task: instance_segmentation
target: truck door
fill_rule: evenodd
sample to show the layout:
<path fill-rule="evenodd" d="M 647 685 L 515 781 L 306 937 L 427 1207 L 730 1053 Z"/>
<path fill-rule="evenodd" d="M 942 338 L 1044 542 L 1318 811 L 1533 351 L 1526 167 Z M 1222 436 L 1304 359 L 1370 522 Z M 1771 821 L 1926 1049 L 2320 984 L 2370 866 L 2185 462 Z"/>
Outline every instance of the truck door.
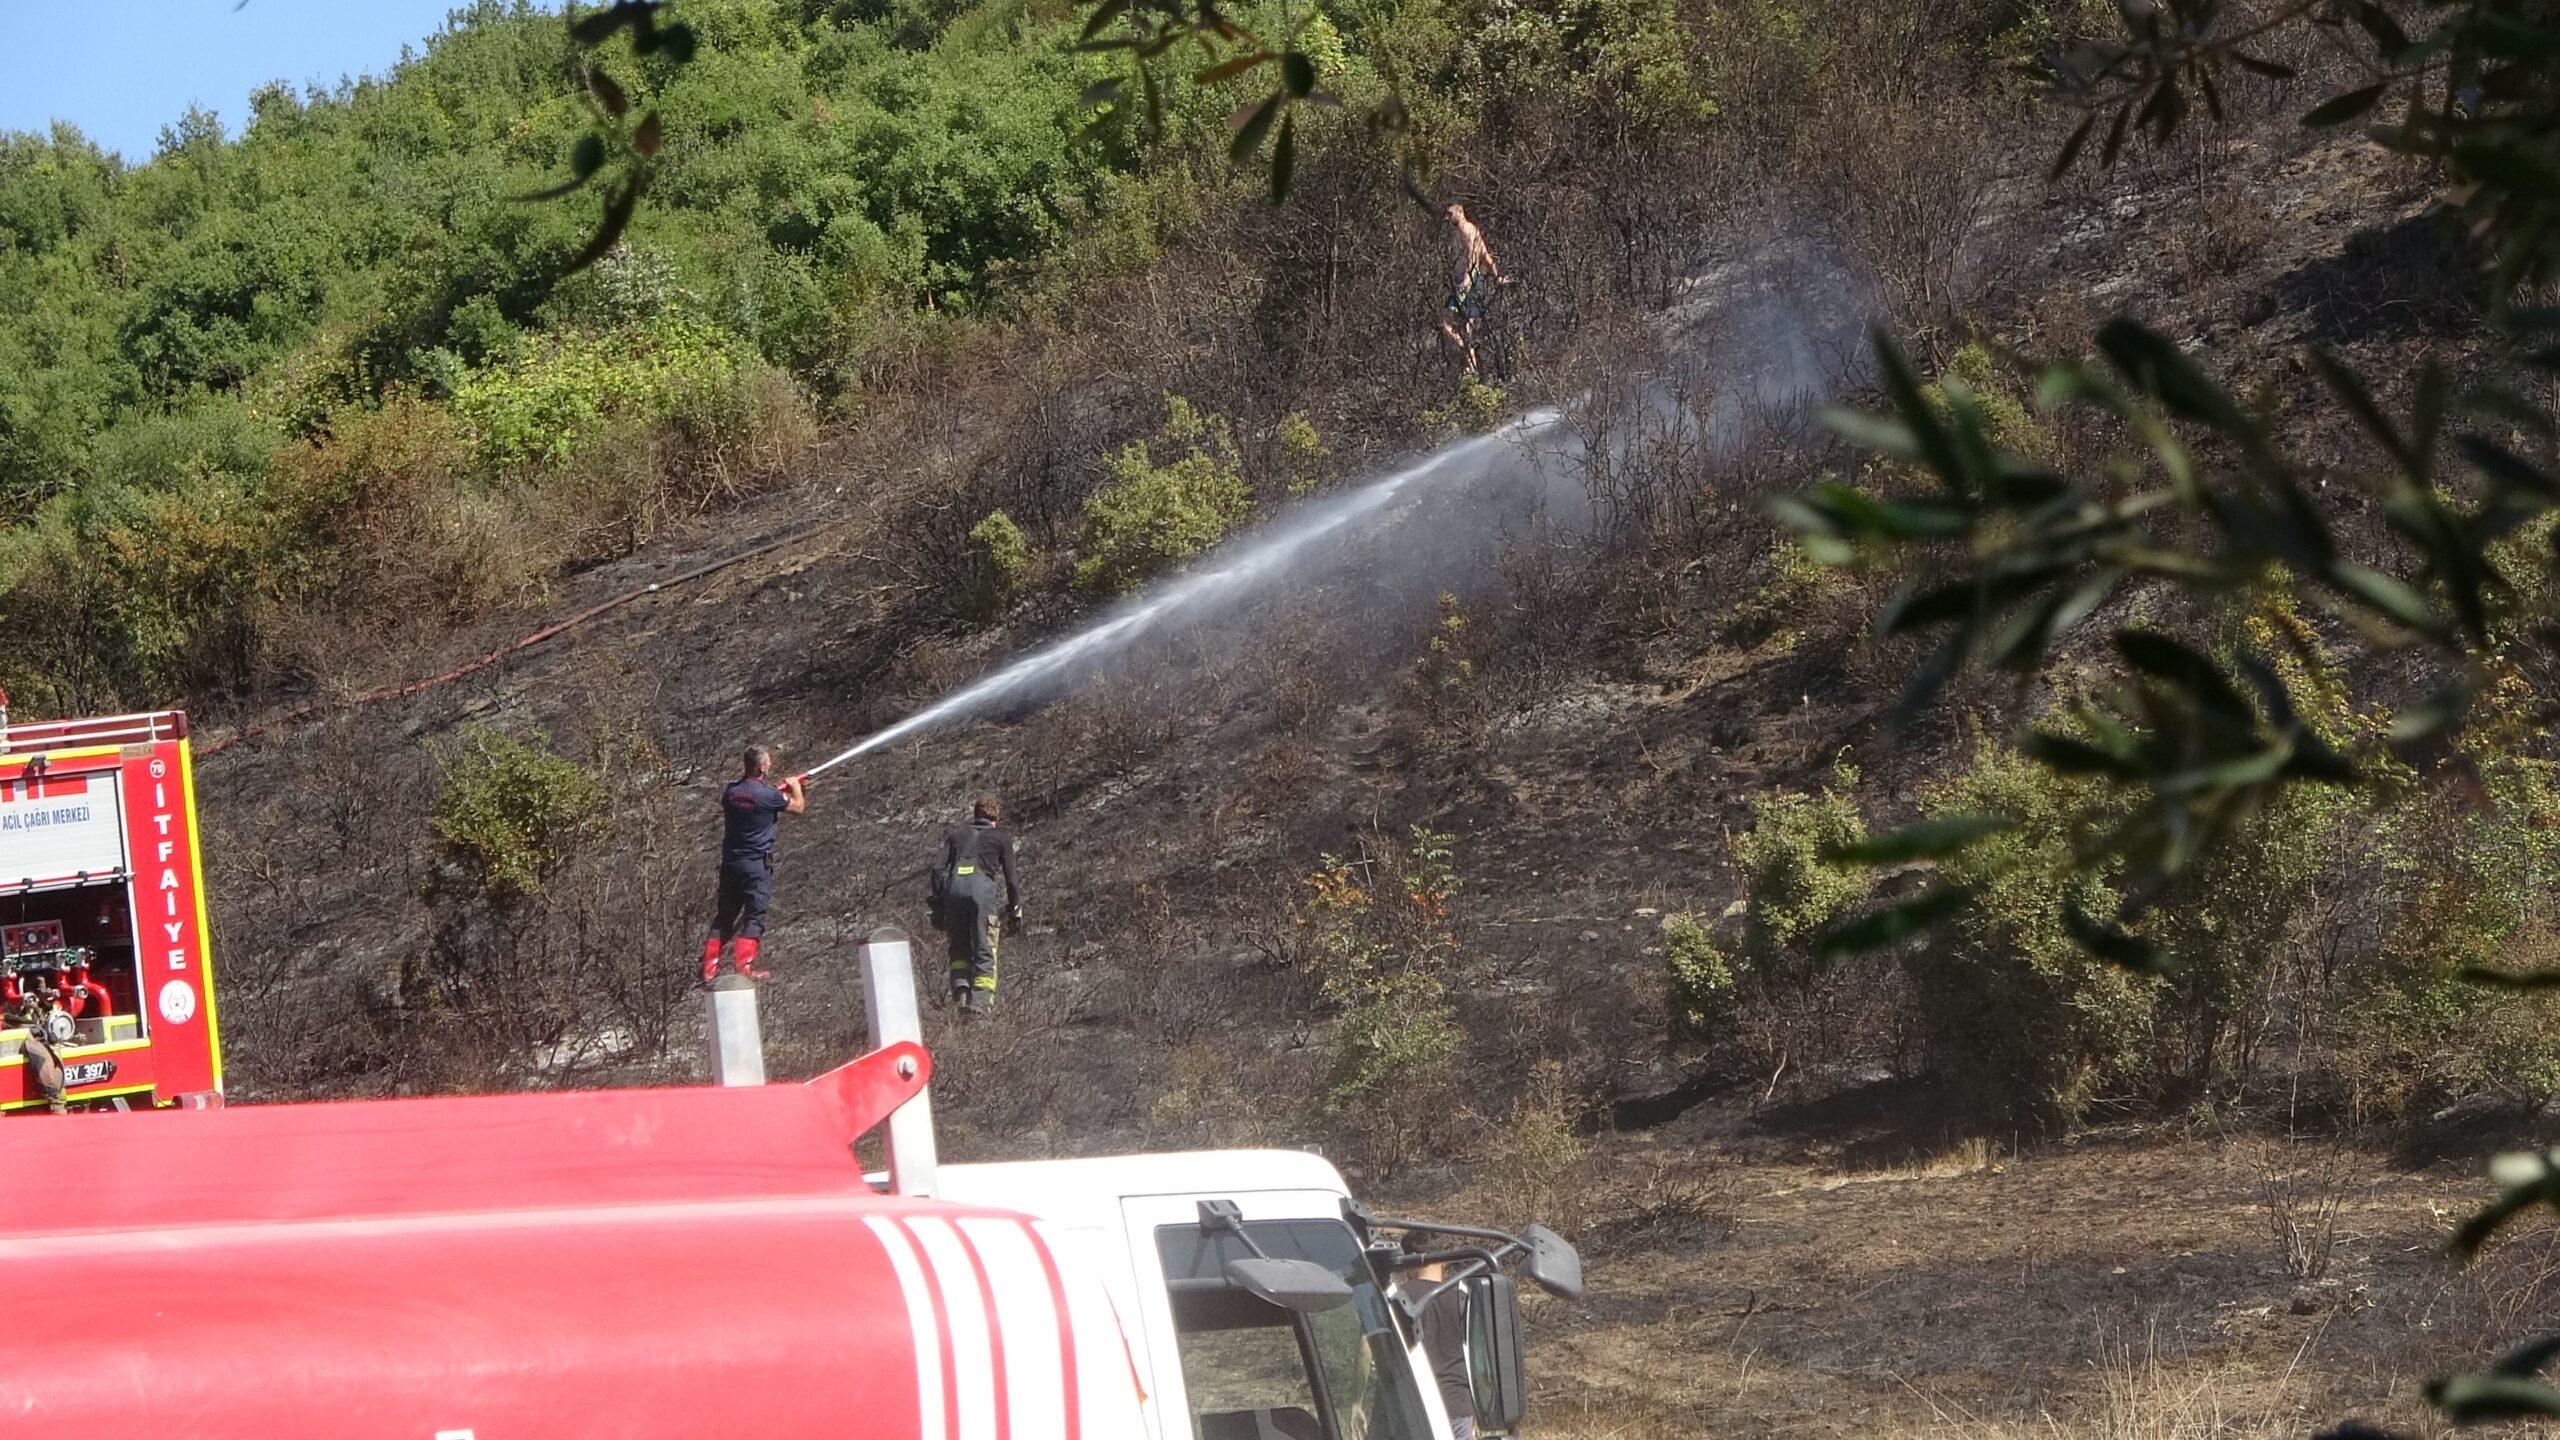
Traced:
<path fill-rule="evenodd" d="M 1310 1260 L 1343 1277 L 1352 1289 L 1352 1303 L 1312 1314 L 1292 1314 L 1231 1285 L 1223 1276 L 1227 1261 L 1251 1254 L 1237 1234 L 1203 1227 L 1199 1197 L 1139 1197 L 1124 1201 L 1132 1261 L 1142 1293 L 1165 1296 L 1167 1304 L 1148 1307 L 1149 1351 L 1159 1358 L 1155 1376 L 1165 1440 L 1181 1440 L 1185 1420 L 1191 1440 L 1432 1440 L 1446 1434 L 1435 1401 L 1419 1387 L 1408 1346 L 1349 1229 L 1299 1196 L 1236 1196 L 1249 1236 L 1269 1258 Z M 1161 1361 L 1178 1355 L 1179 1371 Z"/>

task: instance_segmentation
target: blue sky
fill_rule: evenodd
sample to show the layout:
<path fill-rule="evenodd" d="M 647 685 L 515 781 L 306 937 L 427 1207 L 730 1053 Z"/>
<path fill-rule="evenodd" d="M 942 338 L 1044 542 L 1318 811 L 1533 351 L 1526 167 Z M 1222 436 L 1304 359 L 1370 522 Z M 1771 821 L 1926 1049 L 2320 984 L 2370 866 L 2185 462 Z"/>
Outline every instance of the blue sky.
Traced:
<path fill-rule="evenodd" d="M 0 0 L 0 130 L 44 130 L 56 118 L 72 121 L 94 140 L 137 164 L 151 157 L 159 131 L 196 102 L 216 111 L 234 135 L 248 112 L 247 95 L 268 80 L 284 80 L 296 86 L 382 72 L 397 62 L 404 44 L 417 44 L 440 28 L 458 0 L 228 0 Z"/>

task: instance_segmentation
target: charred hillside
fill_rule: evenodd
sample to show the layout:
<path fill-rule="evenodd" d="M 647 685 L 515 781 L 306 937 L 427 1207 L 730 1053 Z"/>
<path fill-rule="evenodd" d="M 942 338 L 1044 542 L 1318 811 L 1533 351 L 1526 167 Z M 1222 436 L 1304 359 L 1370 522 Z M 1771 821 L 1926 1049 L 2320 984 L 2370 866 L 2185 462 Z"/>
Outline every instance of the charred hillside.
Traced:
<path fill-rule="evenodd" d="M 1087 502 L 1115 482 L 1197 464 L 1232 476 L 1258 513 L 1338 490 L 1510 412 L 1560 403 L 1585 443 L 1532 503 L 1460 532 L 1383 529 L 1363 562 L 1136 650 L 1057 693 L 934 729 L 828 776 L 784 839 L 766 1008 L 783 1072 L 814 1071 L 861 1044 L 851 947 L 881 923 L 926 936 L 923 871 L 940 832 L 980 788 L 1004 793 L 1022 838 L 1033 927 L 1007 949 L 1002 1020 L 933 1028 L 962 1148 L 994 1155 L 1211 1140 L 1322 1140 L 1412 1182 L 1411 1142 L 1428 1127 L 1461 1164 L 1499 1154 L 1523 1117 L 1643 1127 L 1714 1096 L 1814 1094 L 1853 1080 L 1938 1073 L 1925 1013 L 1892 955 L 1753 990 L 1731 1017 L 1704 1024 L 1671 962 L 1689 932 L 1733 943 L 1769 796 L 1832 797 L 1881 824 L 1913 813 L 2036 700 L 1982 688 L 1890 735 L 1882 723 L 1911 656 L 1866 634 L 1894 579 L 1813 570 L 1756 511 L 1756 499 L 1862 464 L 1808 414 L 1864 384 L 1859 320 L 1892 316 L 1938 337 L 1942 366 L 1977 366 L 1987 344 L 2066 345 L 2106 307 L 2133 305 L 2242 374 L 2283 375 L 2305 339 L 2384 350 L 2460 323 L 2456 257 L 2433 236 L 2423 189 L 2269 117 L 2055 192 L 2038 186 L 2030 153 L 1984 135 L 1925 168 L 1885 166 L 1820 105 L 1793 115 L 1790 143 L 1824 162 L 1792 175 L 1716 138 L 1576 144 L 1564 113 L 1526 114 L 1444 180 L 1470 196 L 1521 283 L 1494 318 L 1491 384 L 1463 384 L 1427 327 L 1433 233 L 1361 153 L 1330 155 L 1279 213 L 1230 206 L 1165 228 L 1159 257 L 1039 321 L 953 335 L 757 491 L 619 557 L 561 573 L 542 600 L 448 626 L 361 615 L 305 719 L 271 722 L 297 687 L 235 707 L 246 734 L 204 765 L 237 1075 L 256 1097 L 687 1078 L 699 1072 L 685 960 L 709 906 L 714 796 L 743 741 L 774 743 L 797 769 L 1103 612 L 1109 594 L 1076 578 L 1099 544 Z M 494 885 L 453 799 L 474 785 L 553 785 L 589 797 L 548 820 L 536 886 Z M 413 696 L 339 708 L 332 698 L 443 670 L 557 618 L 639 590 L 640 598 L 499 664 Z M 1882 139 L 1950 138 L 1925 88 Z M 993 561 L 980 522 L 1002 511 L 1020 532 L 1019 564 Z M 647 586 L 771 544 L 719 572 L 649 595 Z"/>

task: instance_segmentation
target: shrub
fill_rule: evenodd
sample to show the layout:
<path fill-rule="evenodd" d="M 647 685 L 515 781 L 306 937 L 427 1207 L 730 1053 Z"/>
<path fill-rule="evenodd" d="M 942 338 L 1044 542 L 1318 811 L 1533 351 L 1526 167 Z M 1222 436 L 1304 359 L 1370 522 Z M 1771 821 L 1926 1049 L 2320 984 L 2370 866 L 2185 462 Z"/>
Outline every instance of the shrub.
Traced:
<path fill-rule="evenodd" d="M 2143 926 L 2170 970 L 2158 997 L 2160 1039 L 2173 1050 L 2162 1057 L 2166 1073 L 2189 1087 L 2212 1083 L 2245 1057 L 2225 1054 L 2246 1028 L 2242 1023 L 2259 1000 L 2269 970 L 2289 939 L 2329 859 L 2332 841 L 2352 802 L 2341 791 L 2290 791 L 2280 802 L 2233 828 L 2211 858 L 2172 890 Z"/>
<path fill-rule="evenodd" d="M 1841 585 L 1841 572 L 1821 563 L 1793 537 L 1783 536 L 1771 543 L 1766 557 L 1767 579 L 1749 596 L 1733 606 L 1729 614 L 1735 629 L 1754 639 L 1805 627 L 1808 608 L 1827 590 Z"/>
<path fill-rule="evenodd" d="M 2473 746 L 2484 806 L 2435 791 L 2420 792 L 2387 817 L 2377 836 L 2371 868 L 2391 912 L 2377 953 L 2354 973 L 2345 1014 L 2344 1068 L 2360 1108 L 2388 1109 L 2499 1089 L 2541 1100 L 2560 1090 L 2560 1030 L 2551 1026 L 2547 996 L 2518 997 L 2471 982 L 2464 973 L 2474 968 L 2501 971 L 2548 970 L 2560 948 L 2560 928 L 2549 897 L 2560 880 L 2560 769 L 2550 761 L 2489 753 L 2485 746 Z"/>
<path fill-rule="evenodd" d="M 1856 1050 L 1864 1038 L 1841 1029 L 1844 1007 L 1877 990 L 1867 977 L 1842 975 L 1812 945 L 1816 934 L 1871 890 L 1868 871 L 1827 861 L 1824 852 L 1866 838 L 1852 795 L 1857 771 L 1844 763 L 1835 770 L 1834 785 L 1816 796 L 1779 790 L 1753 800 L 1751 828 L 1728 838 L 1729 852 L 1744 885 L 1739 932 L 1719 938 L 1711 922 L 1684 911 L 1662 920 L 1665 993 L 1671 1035 L 1734 1045 L 1747 1060 L 1777 1076 L 1808 1062 L 1840 1058 Z"/>
<path fill-rule="evenodd" d="M 1702 1033 L 1727 1016 L 1735 1000 L 1740 981 L 1734 964 L 1714 941 L 1707 925 L 1689 912 L 1680 912 L 1665 917 L 1662 924 L 1670 1010 L 1674 1032 Z"/>
<path fill-rule="evenodd" d="M 1942 413 L 1946 410 L 1949 382 L 1959 385 L 1982 414 L 1984 435 L 1995 447 L 2032 459 L 2053 459 L 2052 439 L 2014 393 L 1989 350 L 1977 341 L 1961 346 L 1949 361 L 1938 383 L 1927 387 L 1924 394 Z"/>
<path fill-rule="evenodd" d="M 438 788 L 430 813 L 431 828 L 447 856 L 468 871 L 488 899 L 503 905 L 539 893 L 543 879 L 568 856 L 577 838 L 604 817 L 606 791 L 598 779 L 542 742 L 521 742 L 485 726 L 473 726 L 450 748 L 429 745 L 438 770 Z"/>
<path fill-rule="evenodd" d="M 642 323 L 699 299 L 684 287 L 675 265 L 660 251 L 624 241 L 607 250 L 591 270 L 597 310 L 610 323 Z M 502 345 L 484 345 L 483 350 L 498 350 Z M 457 311 L 456 332 L 462 329 Z"/>
<path fill-rule="evenodd" d="M 1418 1098 L 1445 1084 L 1462 1038 L 1448 996 L 1447 974 L 1456 946 L 1449 928 L 1449 903 L 1458 888 L 1448 836 L 1416 825 L 1402 846 L 1354 860 L 1327 854 L 1304 882 L 1311 893 L 1298 920 L 1312 932 L 1305 963 L 1338 1016 L 1319 1110 L 1332 1117 L 1358 1110 L 1368 1117 L 1367 1134 L 1385 1152 L 1395 1149 L 1395 1131 Z M 1372 1107 L 1362 1103 L 1380 1096 L 1392 1101 Z"/>
<path fill-rule="evenodd" d="M 306 533 L 320 567 L 302 596 L 352 611 L 381 606 L 435 617 L 472 615 L 519 592 L 546 561 L 553 538 L 514 522 L 504 498 L 476 480 L 470 440 L 447 407 L 397 393 L 377 408 L 342 416 L 325 438 L 279 452 L 269 486 L 272 508 L 290 526 Z"/>
<path fill-rule="evenodd" d="M 2231 830 L 2213 858 L 2176 886 L 2142 927 L 2168 964 L 2168 981 L 2157 1001 L 2162 1045 L 2171 1045 L 2162 1070 L 2185 1086 L 2213 1084 L 2244 1058 L 2228 1054 L 2263 991 L 2263 985 L 2330 858 L 2330 842 L 2349 804 L 2340 792 L 2295 792 Z"/>
<path fill-rule="evenodd" d="M 1111 461 L 1109 478 L 1086 503 L 1085 554 L 1073 573 L 1077 585 L 1106 593 L 1124 593 L 1152 574 L 1182 562 L 1217 543 L 1250 513 L 1251 499 L 1228 423 L 1220 416 L 1204 416 L 1179 395 L 1167 395 L 1167 421 L 1150 441 L 1131 442 Z M 1178 454 L 1177 458 L 1159 464 L 1155 456 Z"/>
<path fill-rule="evenodd" d="M 2110 820 L 2105 793 L 2090 782 L 2060 778 L 2005 747 L 1985 741 L 1969 771 L 1934 792 L 1926 808 L 1933 818 L 1997 812 L 2015 827 L 1975 843 L 1940 867 L 1948 882 L 1976 887 L 1976 900 L 1934 944 L 1906 961 L 1924 1029 L 1939 1067 L 1983 1108 L 2021 1123 L 2064 1129 L 2080 1120 L 2103 1082 L 2125 1074 L 2139 1058 L 2156 983 L 2093 955 L 2070 936 L 2064 918 L 2069 907 L 2097 917 L 2112 913 L 2118 899 L 2106 880 L 2077 864 L 2078 844 Z"/>
<path fill-rule="evenodd" d="M 1273 1144 L 1293 1120 L 1266 1102 L 1267 1079 L 1249 1058 L 1239 1056 L 1232 1047 L 1205 1038 L 1176 1043 L 1164 1054 L 1165 1086 L 1148 1104 L 1146 1122 L 1151 1138 L 1189 1148 Z"/>
<path fill-rule="evenodd" d="M 2158 994 L 2155 1020 L 2158 1072 L 2182 1091 L 2249 1074 L 2260 1027 L 2254 1020 L 2276 998 L 2268 982 L 2300 930 L 2356 802 L 2344 789 L 2320 787 L 2288 791 L 2273 804 L 2236 822 L 2204 863 L 2166 893 L 2144 921 L 2144 934 L 2156 943 L 2169 973 Z M 2289 575 L 2276 570 L 2238 622 L 2234 642 L 2265 658 L 2293 709 L 2324 741 L 2344 751 L 2364 753 L 2373 767 L 2387 766 L 2384 717 L 2356 711 L 2317 627 L 2303 617 Z M 2376 895 L 2386 889 L 2379 874 L 2368 873 L 2363 883 Z"/>
<path fill-rule="evenodd" d="M 251 677 L 265 656 L 277 598 L 296 586 L 312 565 L 298 534 L 268 511 L 265 476 L 277 436 L 235 400 L 212 398 L 168 415 L 129 422 L 100 439 L 86 483 L 47 502 L 29 521 L 0 534 L 0 604 L 15 622 L 13 648 L 0 662 L 0 684 L 16 685 L 23 702 L 63 710 L 170 704 L 197 686 L 237 684 Z"/>
<path fill-rule="evenodd" d="M 1020 528 L 1004 510 L 993 510 L 968 531 L 971 571 L 966 602 L 972 614 L 982 619 L 993 618 L 1011 604 L 1030 565 L 1031 550 Z"/>
<path fill-rule="evenodd" d="M 1445 433 L 1483 434 L 1494 429 L 1501 421 L 1507 397 L 1504 391 L 1471 374 L 1463 377 L 1458 392 L 1445 404 L 1426 409 L 1419 418 L 1424 428 Z"/>
<path fill-rule="evenodd" d="M 1277 438 L 1282 467 L 1287 475 L 1286 493 L 1292 497 L 1304 497 L 1323 487 L 1328 475 L 1331 453 L 1314 425 L 1303 413 L 1292 411 L 1283 417 L 1278 427 Z"/>
<path fill-rule="evenodd" d="M 1463 605 L 1455 593 L 1444 591 L 1437 598 L 1437 615 L 1419 669 L 1418 679 L 1427 686 L 1440 689 L 1463 687 L 1474 679 L 1474 665 L 1464 654 L 1468 621 Z"/>
<path fill-rule="evenodd" d="M 1481 741 L 1501 702 L 1495 688 L 1481 684 L 1477 657 L 1484 635 L 1473 627 L 1462 600 L 1450 591 L 1438 595 L 1436 614 L 1425 635 L 1422 651 L 1406 678 L 1406 691 L 1415 704 L 1424 739 L 1437 748 L 1472 747 Z"/>
<path fill-rule="evenodd" d="M 1906 968 L 1936 1063 L 1984 1108 L 2016 1121 L 2061 1128 L 2078 1122 L 2102 1086 L 2131 1077 L 2145 1065 L 2172 1098 L 2247 1071 L 2274 967 L 2300 929 L 2354 802 L 2343 790 L 2306 789 L 2234 821 L 2213 851 L 2148 911 L 2140 927 L 2162 961 L 2164 978 L 2143 977 L 2093 955 L 2070 933 L 2071 913 L 2103 921 L 2119 907 L 2113 871 L 2091 872 L 2079 858 L 2122 823 L 2130 802 L 2120 787 L 2052 772 L 2003 747 L 1985 744 L 1964 773 L 1927 794 L 1923 808 L 1933 818 L 1995 814 L 2013 827 L 1974 844 L 1942 866 L 1946 881 L 1977 888 L 1976 903 L 1948 926 L 1936 948 L 1909 956 Z M 1752 884 L 1754 923 L 1780 941 L 1837 912 L 1839 896 L 1793 856 L 1857 838 L 1851 815 L 1795 821 L 1749 838 L 1784 864 L 1738 858 Z M 2240 623 L 2256 650 L 2281 656 L 2275 678 L 2331 743 L 2360 750 L 2372 722 L 2346 709 L 2342 692 L 2280 583 L 2261 596 Z M 1808 897 L 1801 918 L 1783 900 Z M 2057 713 L 2046 724 L 2068 730 L 2073 722 Z"/>
<path fill-rule="evenodd" d="M 1558 0 L 1541 5 L 1482 4 L 1448 7 L 1462 21 L 1448 57 L 1444 85 L 1472 106 L 1490 106 L 1505 100 L 1559 102 L 1573 108 L 1611 106 L 1621 119 L 1647 128 L 1713 117 L 1720 107 L 1689 60 L 1689 43 L 1680 8 L 1668 0 Z"/>
<path fill-rule="evenodd" d="M 1732 854 L 1747 892 L 1746 954 L 1761 967 L 1806 979 L 1813 964 L 1810 942 L 1815 933 L 1866 894 L 1871 884 L 1869 871 L 1824 860 L 1824 851 L 1864 841 L 1866 832 L 1848 792 L 1856 782 L 1856 771 L 1843 765 L 1836 775 L 1840 788 L 1817 796 L 1781 791 L 1754 800 L 1752 828 L 1732 839 Z"/>
<path fill-rule="evenodd" d="M 1589 1187 L 1582 1174 L 1590 1146 L 1574 1129 L 1574 1100 L 1562 1064 L 1549 1058 L 1532 1067 L 1525 1090 L 1494 1133 L 1481 1170 L 1498 1216 L 1512 1225 L 1534 1220 L 1569 1233 L 1583 1224 Z"/>
<path fill-rule="evenodd" d="M 471 430 L 480 461 L 494 471 L 529 466 L 560 467 L 575 458 L 613 422 L 674 422 L 698 443 L 714 445 L 747 427 L 748 376 L 764 367 L 745 342 L 719 327 L 664 315 L 602 332 L 558 335 L 527 347 L 522 354 L 468 374 L 454 386 L 453 408 Z"/>
<path fill-rule="evenodd" d="M 1339 1115 L 1369 1101 L 1399 1105 L 1409 1102 L 1410 1094 L 1443 1079 L 1464 1037 L 1452 1016 L 1444 980 L 1428 970 L 1386 968 L 1361 979 L 1338 1019 L 1322 1106 L 1327 1115 Z"/>

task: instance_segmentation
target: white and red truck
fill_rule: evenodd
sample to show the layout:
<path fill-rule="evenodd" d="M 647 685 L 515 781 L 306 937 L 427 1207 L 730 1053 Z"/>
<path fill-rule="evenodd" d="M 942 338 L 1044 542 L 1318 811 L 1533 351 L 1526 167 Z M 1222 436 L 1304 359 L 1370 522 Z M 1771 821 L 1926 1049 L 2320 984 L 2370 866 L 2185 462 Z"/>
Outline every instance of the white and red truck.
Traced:
<path fill-rule="evenodd" d="M 267 1440 L 278 1436 L 421 1440 L 695 1440 L 1450 1440 L 1452 1427 L 1418 1337 L 1416 1266 L 1438 1260 L 1467 1292 L 1472 1398 L 1488 1434 L 1516 1427 L 1523 1388 L 1514 1271 L 1562 1295 L 1579 1293 L 1581 1263 L 1568 1244 L 1534 1225 L 1518 1236 L 1369 1217 L 1321 1157 L 1296 1151 L 1212 1152 L 975 1165 L 937 1163 L 906 937 L 883 930 L 862 951 L 875 1051 L 809 1083 L 210 1108 L 7 1127 L 12 1172 L 42 1180 L 0 1219 L 0 1263 L 24 1279 L 20 1309 L 39 1326 L 50 1307 L 119 1318 L 80 1361 L 30 1346 L 0 1348 L 0 1414 L 12 1435 Z M 854 1142 L 878 1128 L 888 1168 L 866 1175 Z M 1405 1243 L 1416 1233 L 1457 1237 L 1433 1255 Z"/>
<path fill-rule="evenodd" d="M 168 1104 L 219 1094 L 222 1078 L 187 717 L 175 711 L 11 724 L 0 693 L 0 1112 L 43 1106 L 25 1050 L 31 1032 L 46 1041 L 62 1065 L 66 1100 L 95 1109 Z"/>

